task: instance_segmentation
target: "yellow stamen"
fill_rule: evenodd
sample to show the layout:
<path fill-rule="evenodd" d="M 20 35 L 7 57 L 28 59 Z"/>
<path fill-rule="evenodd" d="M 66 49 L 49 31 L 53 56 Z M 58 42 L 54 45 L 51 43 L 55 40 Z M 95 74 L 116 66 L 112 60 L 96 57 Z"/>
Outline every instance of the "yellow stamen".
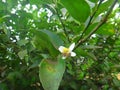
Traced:
<path fill-rule="evenodd" d="M 69 53 L 71 51 L 67 48 L 63 48 L 63 53 Z"/>
<path fill-rule="evenodd" d="M 70 56 L 70 52 L 69 48 L 64 48 L 63 51 L 63 56 L 67 57 Z"/>

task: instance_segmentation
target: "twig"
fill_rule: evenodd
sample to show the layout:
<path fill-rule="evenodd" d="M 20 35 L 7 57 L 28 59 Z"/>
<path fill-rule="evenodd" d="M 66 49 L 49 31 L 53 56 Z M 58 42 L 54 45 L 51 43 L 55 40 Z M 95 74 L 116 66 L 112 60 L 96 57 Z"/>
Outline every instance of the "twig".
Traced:
<path fill-rule="evenodd" d="M 90 25 L 93 18 L 97 11 L 103 0 L 100 0 L 100 1 L 96 8 L 90 17 L 90 20 L 89 20 L 87 25 L 84 29 L 80 37 L 80 39 L 81 39 L 86 31 Z"/>
<path fill-rule="evenodd" d="M 79 47 L 80 44 L 84 42 L 94 33 L 107 21 L 107 19 L 111 12 L 118 0 L 114 0 L 113 4 L 111 6 L 106 14 L 103 18 L 99 24 L 98 22 L 98 24 L 87 36 L 82 39 L 79 40 L 74 49 L 74 50 L 78 47 Z"/>
<path fill-rule="evenodd" d="M 56 8 L 56 13 L 59 19 L 59 21 L 60 21 L 63 28 L 63 30 L 65 34 L 65 36 L 66 36 L 68 41 L 70 42 L 70 40 L 67 32 L 64 24 L 61 18 L 57 9 L 57 6 Z"/>

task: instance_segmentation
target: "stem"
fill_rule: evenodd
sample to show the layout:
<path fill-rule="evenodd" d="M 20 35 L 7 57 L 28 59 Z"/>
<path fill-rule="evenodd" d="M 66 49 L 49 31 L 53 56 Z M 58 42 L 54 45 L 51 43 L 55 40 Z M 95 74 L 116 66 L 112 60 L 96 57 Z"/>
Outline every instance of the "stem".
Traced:
<path fill-rule="evenodd" d="M 96 13 L 103 0 L 100 0 L 100 1 L 96 8 L 90 17 L 90 19 L 87 25 L 84 29 L 81 35 L 80 39 L 81 39 L 86 31 L 90 25 L 92 20 Z"/>
<path fill-rule="evenodd" d="M 56 7 L 56 12 L 60 22 L 63 28 L 63 30 L 65 34 L 65 36 L 66 36 L 68 41 L 70 42 L 70 41 L 67 31 L 63 22 L 60 16 L 57 8 Z"/>
<path fill-rule="evenodd" d="M 75 50 L 78 46 L 79 48 L 80 44 L 84 42 L 94 33 L 106 22 L 108 17 L 113 9 L 118 0 L 114 0 L 113 4 L 111 6 L 108 10 L 108 11 L 104 17 L 102 19 L 100 23 L 98 23 L 98 24 L 87 36 L 82 39 L 79 40 L 74 49 Z"/>

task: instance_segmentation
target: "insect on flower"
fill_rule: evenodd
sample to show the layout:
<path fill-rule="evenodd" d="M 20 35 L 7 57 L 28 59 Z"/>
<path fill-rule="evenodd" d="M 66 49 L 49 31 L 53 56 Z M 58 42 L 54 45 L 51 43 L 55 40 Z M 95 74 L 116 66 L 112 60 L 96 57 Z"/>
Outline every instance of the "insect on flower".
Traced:
<path fill-rule="evenodd" d="M 60 52 L 61 52 L 63 56 L 62 59 L 66 59 L 67 57 L 72 56 L 72 57 L 76 56 L 76 53 L 71 51 L 74 49 L 75 45 L 75 43 L 73 43 L 68 47 L 70 48 L 67 48 L 63 46 L 61 46 L 58 48 Z"/>

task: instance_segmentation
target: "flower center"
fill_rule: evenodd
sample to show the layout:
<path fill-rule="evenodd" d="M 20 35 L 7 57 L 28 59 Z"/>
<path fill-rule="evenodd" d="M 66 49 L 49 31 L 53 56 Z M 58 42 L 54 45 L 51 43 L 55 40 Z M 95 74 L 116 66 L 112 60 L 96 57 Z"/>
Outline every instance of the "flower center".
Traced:
<path fill-rule="evenodd" d="M 69 48 L 64 48 L 63 51 L 63 56 L 67 57 L 70 56 L 70 52 Z"/>
<path fill-rule="evenodd" d="M 63 53 L 69 53 L 71 51 L 67 48 L 64 48 L 63 51 Z"/>

